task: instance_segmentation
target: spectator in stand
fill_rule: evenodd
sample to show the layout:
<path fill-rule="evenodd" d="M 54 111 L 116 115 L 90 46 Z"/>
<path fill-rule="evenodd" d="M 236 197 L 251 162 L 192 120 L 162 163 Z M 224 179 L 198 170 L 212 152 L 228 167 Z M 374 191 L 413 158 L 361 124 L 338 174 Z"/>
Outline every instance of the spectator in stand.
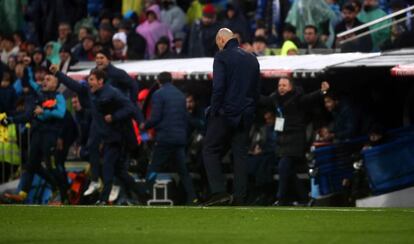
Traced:
<path fill-rule="evenodd" d="M 246 19 L 238 5 L 232 3 L 228 3 L 226 6 L 225 13 L 225 18 L 223 22 L 223 27 L 229 28 L 229 29 L 233 31 L 233 33 L 239 33 L 241 37 L 242 40 L 250 40 L 251 31 L 248 23 Z"/>
<path fill-rule="evenodd" d="M 391 38 L 382 45 L 381 48 L 382 50 L 391 49 L 399 49 L 409 47 L 414 47 L 414 22 L 411 17 L 412 17 L 412 13 L 406 13 L 405 15 L 401 15 L 395 18 L 396 21 L 402 18 L 407 17 L 408 19 L 402 22 L 392 25 L 391 30 Z M 394 13 L 407 7 L 408 7 L 407 3 L 403 0 L 391 0 L 390 3 L 390 7 L 391 13 Z"/>
<path fill-rule="evenodd" d="M 87 26 L 81 26 L 79 29 L 77 38 L 78 44 L 78 45 L 82 43 L 82 41 L 86 36 L 91 35 L 92 35 L 92 30 Z"/>
<path fill-rule="evenodd" d="M 217 47 L 214 43 L 215 37 L 217 32 L 220 28 L 221 24 L 217 23 L 216 16 L 216 10 L 213 4 L 206 4 L 203 8 L 203 15 L 201 19 L 193 23 L 189 36 L 188 43 L 188 55 L 191 57 L 213 57 L 217 51 Z"/>
<path fill-rule="evenodd" d="M 336 39 L 336 47 L 341 48 L 341 52 L 370 52 L 372 49 L 372 41 L 369 35 L 360 38 L 347 43 L 343 45 L 340 45 L 340 41 L 345 40 L 361 33 L 367 31 L 367 29 L 363 29 L 353 34 L 340 38 Z M 343 20 L 335 27 L 335 36 L 340 33 L 354 28 L 363 24 L 357 18 L 357 13 L 355 8 L 352 3 L 347 3 L 342 6 L 342 16 Z"/>
<path fill-rule="evenodd" d="M 120 13 L 114 13 L 112 17 L 111 24 L 115 30 L 118 30 L 121 22 L 122 22 L 123 18 L 122 14 Z"/>
<path fill-rule="evenodd" d="M 358 18 L 361 22 L 366 23 L 377 19 L 383 17 L 387 15 L 384 11 L 379 8 L 378 4 L 378 0 L 364 0 L 363 5 L 363 10 L 358 14 Z M 378 31 L 371 33 L 373 51 L 379 51 L 381 45 L 387 41 L 391 36 L 391 27 L 386 27 Z M 386 20 L 382 22 L 374 25 L 370 27 L 370 30 L 378 29 L 378 28 L 382 27 L 391 23 L 391 20 Z"/>
<path fill-rule="evenodd" d="M 51 41 L 46 44 L 44 49 L 45 51 L 45 55 L 46 59 L 50 61 L 52 65 L 53 64 L 59 64 L 60 62 L 59 51 L 61 47 L 61 45 L 57 42 L 56 42 Z"/>
<path fill-rule="evenodd" d="M 179 32 L 175 34 L 174 33 L 173 46 L 171 51 L 173 58 L 184 58 L 187 56 L 184 52 L 184 48 L 185 34 L 184 32 Z"/>
<path fill-rule="evenodd" d="M 314 53 L 314 49 L 325 49 L 327 48 L 325 44 L 321 42 L 320 38 L 319 37 L 318 30 L 315 26 L 311 25 L 307 25 L 304 29 L 304 43 L 302 47 L 302 48 L 307 49 L 306 54 L 310 54 Z"/>
<path fill-rule="evenodd" d="M 107 49 L 112 50 L 113 46 L 112 45 L 113 28 L 110 23 L 102 23 L 99 28 L 98 35 L 98 39 L 99 41 L 102 45 L 104 49 Z"/>
<path fill-rule="evenodd" d="M 161 0 L 161 21 L 169 26 L 173 34 L 183 31 L 184 27 L 186 23 L 186 18 L 185 14 L 181 8 L 176 4 L 176 0 Z"/>
<path fill-rule="evenodd" d="M 38 49 L 35 49 L 32 55 L 31 62 L 32 62 L 31 65 L 32 69 L 35 69 L 41 67 L 48 69 L 51 64 L 51 62 L 47 59 L 46 58 L 44 53 L 41 49 L 37 48 Z"/>
<path fill-rule="evenodd" d="M 81 44 L 76 46 L 73 52 L 73 57 L 78 60 L 81 61 L 94 61 L 95 59 L 94 50 L 93 50 L 95 43 L 95 39 L 92 35 L 88 35 L 84 37 L 81 43 Z"/>
<path fill-rule="evenodd" d="M 296 28 L 290 24 L 288 23 L 287 22 L 284 26 L 282 35 L 284 41 L 288 41 L 288 40 L 293 42 L 297 47 L 301 47 L 302 45 L 302 44 L 299 38 L 297 37 L 296 32 Z"/>
<path fill-rule="evenodd" d="M 70 71 L 71 66 L 72 66 L 77 63 L 77 60 L 72 57 L 71 51 L 69 46 L 62 46 L 59 52 L 60 60 L 59 70 L 60 68 L 61 72 L 65 73 L 65 74 Z"/>
<path fill-rule="evenodd" d="M 345 98 L 340 99 L 337 95 L 331 93 L 325 95 L 324 100 L 324 104 L 327 111 L 332 114 L 332 128 L 330 128 L 330 132 L 327 136 L 327 138 L 321 138 L 321 139 L 337 141 L 345 141 L 351 139 L 357 135 L 358 119 L 357 113 L 355 110 Z"/>
<path fill-rule="evenodd" d="M 283 44 L 280 55 L 283 56 L 291 56 L 298 55 L 299 53 L 298 47 L 295 44 L 295 43 L 289 40 L 288 40 L 283 43 Z"/>
<path fill-rule="evenodd" d="M 189 26 L 192 26 L 194 23 L 202 18 L 203 6 L 200 2 L 199 0 L 193 0 L 187 10 L 186 15 L 186 20 Z"/>
<path fill-rule="evenodd" d="M 275 44 L 279 41 L 282 31 L 283 24 L 287 16 L 293 1 L 289 0 L 257 0 L 257 5 L 255 19 L 257 21 L 261 21 L 268 34 L 269 32 L 269 44 Z"/>
<path fill-rule="evenodd" d="M 114 46 L 113 53 L 113 60 L 128 60 L 128 55 L 127 57 L 128 52 L 127 39 L 127 35 L 123 32 L 117 32 L 113 37 L 113 48 Z"/>
<path fill-rule="evenodd" d="M 276 55 L 276 53 L 271 49 L 267 48 L 267 41 L 265 37 L 261 36 L 256 36 L 253 41 L 252 47 L 253 49 L 253 53 L 257 56 L 263 56 Z"/>
<path fill-rule="evenodd" d="M 146 41 L 147 46 L 146 47 L 146 56 L 150 59 L 154 57 L 155 47 L 156 42 L 163 36 L 167 36 L 171 42 L 173 38 L 171 30 L 167 24 L 161 22 L 160 14 L 160 10 L 158 5 L 155 4 L 151 6 L 146 10 L 146 18 L 148 19 L 137 27 L 136 32 L 142 36 Z"/>
<path fill-rule="evenodd" d="M 349 4 L 350 2 L 354 7 L 357 14 L 359 14 L 362 9 L 362 5 L 361 0 L 349 0 Z"/>
<path fill-rule="evenodd" d="M 170 40 L 167 38 L 169 37 L 161 37 L 156 44 L 155 49 L 156 47 L 154 59 L 168 59 L 173 58 L 172 54 L 170 50 Z"/>
<path fill-rule="evenodd" d="M 7 65 L 9 69 L 9 70 L 14 71 L 17 64 L 17 56 L 13 55 L 14 56 L 9 56 L 7 63 Z"/>
<path fill-rule="evenodd" d="M 7 64 L 8 60 L 9 57 L 13 55 L 17 55 L 19 51 L 19 48 L 16 44 L 15 46 L 14 40 L 12 36 L 3 36 L 3 38 L 1 41 L 1 50 L 2 48 L 1 57 L 1 61 L 5 64 Z"/>
<path fill-rule="evenodd" d="M 265 55 L 265 51 L 267 47 L 267 45 L 265 37 L 262 36 L 258 36 L 254 38 L 252 46 L 253 50 L 253 53 L 257 56 L 263 56 Z"/>
<path fill-rule="evenodd" d="M 119 28 L 119 32 L 124 32 L 127 36 L 127 45 L 128 47 L 127 52 L 127 56 L 129 60 L 139 60 L 144 59 L 146 47 L 146 40 L 139 34 L 132 30 L 133 26 L 132 27 L 132 22 L 129 20 L 125 20 L 120 23 Z"/>
<path fill-rule="evenodd" d="M 65 22 L 60 22 L 58 28 L 58 35 L 57 42 L 62 46 L 66 45 L 67 46 L 71 48 L 76 45 L 76 40 L 74 36 L 72 36 L 72 31 L 71 26 L 69 23 Z"/>

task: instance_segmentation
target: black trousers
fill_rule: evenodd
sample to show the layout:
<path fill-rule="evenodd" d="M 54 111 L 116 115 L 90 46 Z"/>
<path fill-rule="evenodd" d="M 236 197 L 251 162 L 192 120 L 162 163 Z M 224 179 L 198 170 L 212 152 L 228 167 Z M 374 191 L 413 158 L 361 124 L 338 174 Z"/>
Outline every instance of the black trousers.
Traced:
<path fill-rule="evenodd" d="M 31 187 L 34 175 L 37 174 L 43 178 L 52 186 L 55 191 L 58 185 L 55 178 L 49 170 L 41 166 L 43 160 L 46 164 L 47 168 L 51 169 L 51 166 L 54 162 L 54 157 L 55 149 L 57 141 L 57 133 L 52 131 L 43 131 L 35 130 L 32 134 L 30 144 L 29 160 L 25 166 L 25 170 L 21 177 L 22 185 L 22 190 L 28 193 Z"/>
<path fill-rule="evenodd" d="M 231 148 L 234 162 L 234 197 L 236 201 L 244 202 L 246 197 L 248 176 L 247 169 L 248 136 L 249 128 L 235 128 L 229 125 L 224 116 L 211 116 L 208 120 L 206 135 L 204 139 L 203 155 L 205 167 L 209 183 L 210 189 L 212 193 L 221 193 L 226 192 L 226 180 L 222 171 L 221 162 L 223 156 L 228 149 Z"/>
<path fill-rule="evenodd" d="M 114 175 L 121 181 L 126 188 L 127 191 L 133 191 L 139 193 L 138 185 L 136 183 L 134 179 L 128 172 L 128 164 L 126 152 L 125 147 L 120 143 L 105 143 L 104 146 L 103 172 L 103 178 L 104 186 L 103 190 L 101 194 L 101 201 L 108 201 L 114 179 Z"/>
<path fill-rule="evenodd" d="M 187 201 L 189 203 L 197 197 L 194 191 L 192 179 L 189 174 L 186 164 L 185 159 L 185 145 L 163 144 L 159 144 L 159 143 L 155 145 L 152 157 L 152 162 L 148 165 L 148 169 L 146 178 L 150 188 L 155 183 L 157 175 L 163 165 L 169 163 L 168 160 L 172 158 L 175 159 L 177 171 L 179 175 L 182 184 L 186 192 L 187 196 Z"/>
<path fill-rule="evenodd" d="M 289 157 L 285 156 L 285 157 L 280 158 L 278 165 L 279 182 L 278 187 L 278 191 L 277 196 L 279 201 L 283 203 L 296 200 L 301 201 L 307 201 L 307 191 L 305 187 L 299 180 L 297 176 L 297 167 L 302 161 L 302 159 L 295 157 Z"/>

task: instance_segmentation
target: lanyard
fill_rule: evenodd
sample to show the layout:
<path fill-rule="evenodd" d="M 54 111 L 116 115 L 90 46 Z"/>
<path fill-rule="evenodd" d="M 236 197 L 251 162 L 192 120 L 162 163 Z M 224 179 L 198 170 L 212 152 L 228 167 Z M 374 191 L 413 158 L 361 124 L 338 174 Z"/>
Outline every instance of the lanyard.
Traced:
<path fill-rule="evenodd" d="M 283 118 L 283 114 L 282 109 L 281 107 L 277 107 L 276 110 L 277 117 L 279 117 Z"/>

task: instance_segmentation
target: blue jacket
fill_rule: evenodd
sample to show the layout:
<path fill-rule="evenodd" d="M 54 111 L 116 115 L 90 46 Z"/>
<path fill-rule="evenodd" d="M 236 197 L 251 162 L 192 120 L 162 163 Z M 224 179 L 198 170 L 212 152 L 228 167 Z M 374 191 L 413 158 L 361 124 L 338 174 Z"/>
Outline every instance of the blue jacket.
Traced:
<path fill-rule="evenodd" d="M 117 89 L 106 83 L 102 89 L 93 94 L 90 92 L 89 87 L 85 84 L 80 83 L 60 72 L 56 72 L 56 77 L 66 86 L 77 94 L 81 103 L 81 105 L 90 108 L 92 119 L 92 124 L 90 133 L 98 133 L 106 143 L 117 142 L 122 142 L 124 138 L 124 129 L 129 126 L 128 124 L 134 115 L 135 108 L 129 99 Z M 104 121 L 104 115 L 111 114 L 113 118 L 113 122 L 109 124 Z"/>
<path fill-rule="evenodd" d="M 51 131 L 56 132 L 60 134 L 63 128 L 62 122 L 66 112 L 66 102 L 64 97 L 61 93 L 57 92 L 48 91 L 46 92 L 42 91 L 40 86 L 31 78 L 28 78 L 29 84 L 36 93 L 36 105 L 42 107 L 43 113 L 35 117 L 32 123 L 33 131 L 38 129 L 42 131 Z"/>
<path fill-rule="evenodd" d="M 154 93 L 152 100 L 152 110 L 150 119 L 145 123 L 145 129 L 155 128 L 156 132 L 156 142 L 177 145 L 185 145 L 187 140 L 187 118 L 186 103 L 184 94 L 173 85 L 170 83 L 165 83 L 159 90 Z"/>
<path fill-rule="evenodd" d="M 223 50 L 215 55 L 213 67 L 213 87 L 211 101 L 211 105 L 209 109 L 209 116 L 223 115 L 228 121 L 230 125 L 235 127 L 240 126 L 240 122 L 243 122 L 246 128 L 250 126 L 254 118 L 255 109 L 260 93 L 260 68 L 257 58 L 253 55 L 242 50 L 239 46 L 237 39 L 230 39 L 227 43 Z"/>

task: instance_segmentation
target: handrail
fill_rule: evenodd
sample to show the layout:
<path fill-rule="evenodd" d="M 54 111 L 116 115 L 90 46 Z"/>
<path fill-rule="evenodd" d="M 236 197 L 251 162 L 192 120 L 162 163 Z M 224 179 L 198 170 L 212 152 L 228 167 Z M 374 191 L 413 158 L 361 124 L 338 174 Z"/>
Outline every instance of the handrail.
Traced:
<path fill-rule="evenodd" d="M 368 30 L 359 34 L 346 39 L 339 42 L 339 45 L 342 45 L 352 41 L 359 38 L 370 34 L 381 30 L 404 21 L 410 18 L 413 18 L 414 16 L 414 15 L 411 16 L 402 18 L 394 21 L 388 24 L 384 25 L 372 30 Z M 343 33 L 345 33 L 344 31 Z M 342 34 L 341 32 L 340 34 Z M 338 36 L 339 38 L 339 35 Z"/>
<path fill-rule="evenodd" d="M 337 36 L 337 38 L 341 38 L 342 37 L 353 33 L 363 29 L 374 25 L 389 19 L 395 18 L 394 17 L 399 15 L 404 14 L 412 10 L 414 10 L 414 5 L 398 11 L 394 13 L 388 15 L 369 22 L 351 29 L 340 33 Z"/>

